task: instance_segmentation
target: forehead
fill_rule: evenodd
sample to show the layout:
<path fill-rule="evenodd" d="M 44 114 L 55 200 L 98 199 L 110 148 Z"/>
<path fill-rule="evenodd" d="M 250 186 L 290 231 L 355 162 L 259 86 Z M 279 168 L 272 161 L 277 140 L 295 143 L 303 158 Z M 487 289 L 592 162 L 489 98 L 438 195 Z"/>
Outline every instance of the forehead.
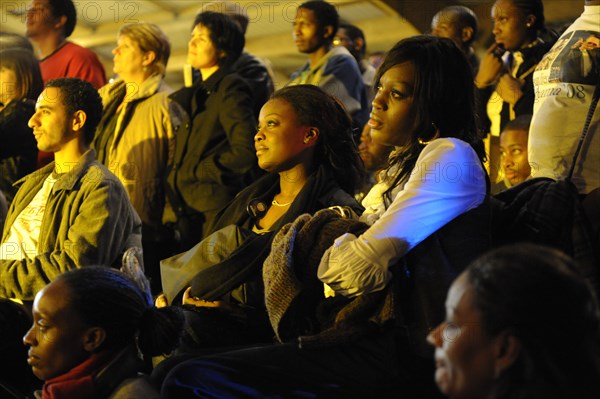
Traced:
<path fill-rule="evenodd" d="M 396 82 L 409 84 L 413 85 L 415 78 L 415 67 L 413 62 L 407 61 L 396 65 L 390 68 L 382 75 L 381 80 L 384 81 Z"/>
<path fill-rule="evenodd" d="M 265 103 L 261 111 L 261 116 L 266 116 L 272 114 L 276 114 L 289 116 L 290 113 L 295 115 L 295 111 L 293 107 L 285 100 L 280 98 L 275 98 Z"/>
<path fill-rule="evenodd" d="M 457 19 L 457 15 L 455 11 L 449 10 L 442 10 L 435 15 L 432 20 L 432 25 L 447 26 L 451 26 L 458 22 Z"/>
<path fill-rule="evenodd" d="M 507 146 L 513 144 L 523 144 L 527 143 L 528 139 L 528 134 L 526 131 L 519 129 L 512 129 L 503 131 L 500 137 L 500 142 L 502 146 Z"/>
<path fill-rule="evenodd" d="M 491 11 L 492 16 L 503 16 L 519 14 L 521 10 L 510 0 L 497 0 L 494 4 Z"/>
<path fill-rule="evenodd" d="M 209 36 L 210 35 L 210 31 L 209 28 L 202 24 L 197 24 L 193 29 L 192 34 L 195 35 Z"/>
<path fill-rule="evenodd" d="M 64 106 L 61 99 L 61 89 L 54 87 L 46 87 L 37 99 L 36 108 L 42 107 L 46 107 L 55 109 L 56 108 Z"/>
<path fill-rule="evenodd" d="M 314 11 L 309 9 L 303 8 L 298 8 L 296 16 L 296 20 L 302 20 L 306 22 L 310 22 L 315 23 L 317 22 L 316 17 Z"/>
<path fill-rule="evenodd" d="M 69 292 L 68 286 L 60 280 L 55 280 L 36 295 L 33 306 L 33 312 L 38 315 L 56 321 L 64 319 L 68 316 L 72 318 L 71 311 L 68 300 Z"/>
<path fill-rule="evenodd" d="M 463 272 L 452 284 L 448 292 L 446 303 L 447 310 L 460 313 L 461 310 L 470 309 L 472 308 L 472 289 L 467 277 L 466 272 Z"/>

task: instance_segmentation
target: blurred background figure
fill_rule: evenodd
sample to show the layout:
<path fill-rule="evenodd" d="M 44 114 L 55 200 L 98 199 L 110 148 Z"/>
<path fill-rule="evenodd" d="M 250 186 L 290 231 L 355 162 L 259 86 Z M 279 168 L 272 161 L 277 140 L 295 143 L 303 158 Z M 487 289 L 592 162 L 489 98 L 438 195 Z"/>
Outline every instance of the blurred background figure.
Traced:
<path fill-rule="evenodd" d="M 474 51 L 472 45 L 477 36 L 478 30 L 478 21 L 474 12 L 470 9 L 464 6 L 450 6 L 441 10 L 434 15 L 431 24 L 432 34 L 439 37 L 444 37 L 453 40 L 465 55 L 473 71 L 473 75 L 476 76 L 479 66 L 479 60 Z"/>
<path fill-rule="evenodd" d="M 173 93 L 170 98 L 179 111 L 180 119 L 175 127 L 176 144 L 174 159 L 167 174 L 167 203 L 162 220 L 172 226 L 179 247 L 173 253 L 187 251 L 205 236 L 218 211 L 246 186 L 257 169 L 253 140 L 256 124 L 251 90 L 244 79 L 234 72 L 233 66 L 242 52 L 245 42 L 242 32 L 232 19 L 221 13 L 207 11 L 196 15 L 188 47 L 188 64 L 201 71 L 201 79 L 191 87 L 185 87 Z"/>
<path fill-rule="evenodd" d="M 560 399 L 600 397 L 600 315 L 597 303 L 586 281 L 579 275 L 574 261 L 559 251 L 538 245 L 518 244 L 497 249 L 476 260 L 452 284 L 446 300 L 446 320 L 430 333 L 428 340 L 435 348 L 436 371 L 435 380 L 442 393 L 453 399 L 491 398 L 553 398 Z"/>
<path fill-rule="evenodd" d="M 529 129 L 531 121 L 531 115 L 522 115 L 509 122 L 500 134 L 500 172 L 496 183 L 492 191 L 496 193 L 505 189 L 516 185 L 527 179 L 531 173 L 531 168 L 528 159 L 528 143 Z"/>
<path fill-rule="evenodd" d="M 40 60 L 40 67 L 44 83 L 56 78 L 69 77 L 76 77 L 90 82 L 97 89 L 103 86 L 106 82 L 105 72 L 103 66 L 94 52 L 67 40 L 74 30 L 77 22 L 77 14 L 75 6 L 72 0 L 31 0 L 27 8 L 25 22 L 25 34 L 33 42 Z M 50 152 L 39 151 L 37 164 L 38 168 L 43 166 L 52 161 L 54 155 Z"/>
<path fill-rule="evenodd" d="M 367 124 L 362 131 L 358 148 L 360 157 L 362 160 L 367 172 L 366 181 L 359 188 L 355 195 L 356 200 L 360 202 L 378 180 L 378 175 L 381 170 L 386 168 L 389 155 L 394 148 L 394 147 L 381 144 L 374 142 L 371 137 L 371 127 Z"/>
<path fill-rule="evenodd" d="M 493 33 L 495 41 L 487 50 L 481 61 L 475 80 L 482 133 L 489 136 L 487 145 L 488 149 L 489 171 L 491 181 L 496 181 L 499 168 L 499 135 L 508 122 L 520 115 L 533 113 L 535 95 L 533 81 L 533 73 L 537 65 L 553 43 L 545 42 L 541 36 L 551 37 L 545 23 L 544 6 L 541 0 L 497 0 L 492 7 Z"/>
<path fill-rule="evenodd" d="M 374 95 L 373 90 L 373 86 L 376 70 L 365 58 L 367 43 L 365 36 L 362 30 L 356 26 L 349 24 L 340 24 L 333 42 L 334 46 L 344 46 L 353 56 L 356 60 L 360 70 L 367 95 L 367 99 L 370 109 L 370 104 Z"/>
<path fill-rule="evenodd" d="M 114 71 L 118 79 L 100 89 L 104 110 L 92 144 L 97 153 L 97 159 L 116 175 L 124 185 L 133 206 L 141 218 L 143 225 L 142 239 L 144 258 L 144 266 L 153 285 L 153 292 L 160 292 L 159 260 L 170 255 L 167 230 L 162 226 L 162 215 L 165 204 L 165 191 L 164 184 L 168 162 L 173 156 L 175 141 L 171 120 L 171 108 L 168 97 L 172 90 L 163 80 L 171 50 L 170 42 L 161 29 L 154 24 L 138 23 L 123 26 L 119 32 L 114 50 Z"/>
<path fill-rule="evenodd" d="M 42 78 L 38 61 L 30 50 L 16 47 L 0 51 L 0 189 L 4 194 L 9 204 L 13 199 L 16 189 L 13 185 L 16 181 L 35 170 L 38 150 L 32 130 L 28 125 L 29 120 L 35 111 L 35 103 L 43 88 Z"/>
<path fill-rule="evenodd" d="M 16 33 L 10 32 L 0 32 L 0 51 L 11 48 L 20 48 L 28 50 L 33 53 L 34 51 L 33 47 L 31 43 L 28 39 L 23 36 Z"/>

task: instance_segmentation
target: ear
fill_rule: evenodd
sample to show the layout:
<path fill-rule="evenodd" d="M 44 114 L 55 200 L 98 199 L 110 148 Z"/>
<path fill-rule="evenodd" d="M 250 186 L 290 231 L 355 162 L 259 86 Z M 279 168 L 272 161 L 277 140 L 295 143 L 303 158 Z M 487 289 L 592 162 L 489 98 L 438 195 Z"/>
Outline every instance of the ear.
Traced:
<path fill-rule="evenodd" d="M 520 355 L 521 349 L 521 341 L 511 333 L 506 331 L 499 334 L 495 339 L 494 345 L 495 365 L 494 376 L 497 378 L 513 365 Z"/>
<path fill-rule="evenodd" d="M 87 117 L 84 111 L 80 110 L 78 110 L 73 114 L 72 119 L 72 130 L 75 132 L 82 130 L 85 124 Z"/>
<path fill-rule="evenodd" d="M 359 37 L 360 38 L 356 38 L 353 43 L 355 50 L 359 51 L 363 48 L 364 44 L 364 40 L 363 39 Z"/>
<path fill-rule="evenodd" d="M 83 347 L 86 352 L 94 353 L 102 344 L 106 338 L 106 332 L 103 328 L 99 327 L 91 327 L 84 332 L 83 339 Z"/>
<path fill-rule="evenodd" d="M 156 58 L 156 53 L 153 51 L 149 51 L 144 54 L 142 65 L 145 66 L 151 65 L 155 60 Z"/>
<path fill-rule="evenodd" d="M 54 25 L 55 29 L 58 30 L 62 29 L 62 27 L 66 24 L 67 20 L 67 17 L 64 15 L 56 19 L 56 23 Z"/>
<path fill-rule="evenodd" d="M 304 143 L 307 144 L 315 145 L 320 134 L 320 132 L 318 128 L 314 127 L 310 127 L 305 134 L 304 139 Z"/>
<path fill-rule="evenodd" d="M 472 27 L 465 27 L 462 29 L 461 36 L 461 41 L 464 43 L 470 41 L 473 37 L 474 31 Z"/>
<path fill-rule="evenodd" d="M 333 31 L 333 27 L 332 25 L 328 25 L 323 28 L 323 37 L 324 39 L 328 39 L 333 38 L 336 32 Z"/>

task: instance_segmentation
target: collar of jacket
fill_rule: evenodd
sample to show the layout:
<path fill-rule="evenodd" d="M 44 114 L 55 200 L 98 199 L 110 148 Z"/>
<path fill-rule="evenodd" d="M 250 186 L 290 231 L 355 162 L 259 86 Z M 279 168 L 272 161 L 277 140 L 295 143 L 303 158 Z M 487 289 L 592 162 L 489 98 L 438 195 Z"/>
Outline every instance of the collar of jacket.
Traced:
<path fill-rule="evenodd" d="M 128 103 L 147 98 L 158 92 L 158 91 L 169 90 L 169 86 L 164 83 L 162 75 L 158 74 L 154 74 L 146 79 L 139 87 L 137 91 L 131 96 L 125 96 L 122 102 Z M 120 92 L 125 90 L 127 84 L 124 80 L 120 79 L 110 85 L 108 92 L 108 98 L 113 98 L 119 95 Z"/>
<path fill-rule="evenodd" d="M 224 66 L 220 68 L 215 72 L 205 81 L 199 80 L 194 83 L 192 87 L 184 87 L 171 94 L 169 98 L 177 103 L 186 110 L 187 114 L 191 114 L 192 100 L 194 96 L 198 97 L 200 95 L 205 96 L 216 90 L 221 80 L 227 75 L 233 73 L 231 67 Z"/>
<path fill-rule="evenodd" d="M 68 172 L 61 174 L 59 178 L 55 183 L 52 190 L 53 193 L 59 190 L 72 190 L 75 186 L 82 178 L 92 163 L 96 161 L 96 152 L 92 149 L 88 149 L 80 158 L 74 166 Z M 22 184 L 26 180 L 31 179 L 42 180 L 46 179 L 49 174 L 53 173 L 55 165 L 54 161 L 14 183 L 15 186 Z"/>

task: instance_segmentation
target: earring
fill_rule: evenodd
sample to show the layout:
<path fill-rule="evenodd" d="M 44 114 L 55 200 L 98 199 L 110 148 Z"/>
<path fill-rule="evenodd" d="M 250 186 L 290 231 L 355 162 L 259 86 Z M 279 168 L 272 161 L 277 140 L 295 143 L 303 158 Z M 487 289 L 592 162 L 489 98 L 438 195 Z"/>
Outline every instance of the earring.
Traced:
<path fill-rule="evenodd" d="M 418 143 L 422 145 L 426 145 L 430 143 L 430 141 L 426 141 L 419 137 L 418 139 Z"/>
<path fill-rule="evenodd" d="M 531 23 L 527 23 L 526 25 L 528 28 L 531 27 Z"/>

